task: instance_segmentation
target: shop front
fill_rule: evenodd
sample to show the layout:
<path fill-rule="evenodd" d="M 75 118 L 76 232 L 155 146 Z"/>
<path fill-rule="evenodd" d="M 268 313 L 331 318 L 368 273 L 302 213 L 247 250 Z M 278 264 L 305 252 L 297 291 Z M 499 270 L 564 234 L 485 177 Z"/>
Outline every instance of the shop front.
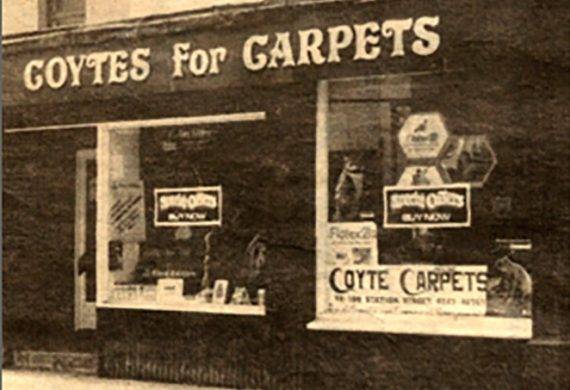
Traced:
<path fill-rule="evenodd" d="M 462 7 L 405 6 L 399 2 L 327 2 L 317 5 L 241 8 L 102 29 L 70 31 L 5 44 L 7 68 L 5 87 L 5 139 L 23 149 L 33 134 L 66 134 L 73 151 L 87 130 L 97 142 L 77 155 L 76 188 L 82 188 L 75 206 L 75 302 L 76 322 L 95 327 L 100 375 L 238 387 L 337 388 L 430 387 L 439 382 L 458 387 L 467 374 L 477 383 L 550 383 L 532 367 L 543 346 L 537 340 L 564 340 L 561 291 L 567 270 L 562 247 L 566 211 L 559 201 L 563 190 L 549 169 L 565 159 L 558 143 L 564 132 L 552 126 L 563 111 L 546 79 L 532 73 L 538 63 L 517 52 L 506 53 L 493 29 L 483 32 Z M 89 179 L 94 184 L 95 204 L 89 203 Z M 555 347 L 554 357 L 562 360 L 565 349 Z M 81 304 L 89 294 L 93 306 Z"/>

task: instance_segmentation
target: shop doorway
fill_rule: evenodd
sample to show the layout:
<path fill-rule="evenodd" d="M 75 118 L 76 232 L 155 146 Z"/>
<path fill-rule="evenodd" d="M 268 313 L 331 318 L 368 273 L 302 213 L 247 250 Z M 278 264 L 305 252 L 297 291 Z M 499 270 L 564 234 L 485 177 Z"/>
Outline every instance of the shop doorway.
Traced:
<path fill-rule="evenodd" d="M 85 149 L 77 151 L 76 159 L 75 225 L 74 264 L 74 326 L 76 330 L 96 329 L 96 311 L 95 302 L 96 298 L 95 285 L 96 211 L 96 153 L 94 149 Z"/>

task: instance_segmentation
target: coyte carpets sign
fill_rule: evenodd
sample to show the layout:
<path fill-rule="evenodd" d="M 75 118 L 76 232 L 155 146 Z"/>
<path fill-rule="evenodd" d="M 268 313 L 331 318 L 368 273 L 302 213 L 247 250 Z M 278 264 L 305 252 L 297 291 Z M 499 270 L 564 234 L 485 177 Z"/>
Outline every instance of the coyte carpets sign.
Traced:
<path fill-rule="evenodd" d="M 457 314 L 486 315 L 487 306 L 486 291 L 487 287 L 487 267 L 478 265 L 461 266 L 455 265 L 436 266 L 432 265 L 403 264 L 399 265 L 364 266 L 344 266 L 332 268 L 328 275 L 328 281 L 332 294 L 330 305 L 331 312 L 349 310 L 390 313 Z"/>
<path fill-rule="evenodd" d="M 332 223 L 328 225 L 327 244 L 328 249 L 326 265 L 328 294 L 329 298 L 328 307 L 332 312 L 355 311 L 392 313 L 453 314 L 468 314 L 485 315 L 487 308 L 487 265 L 454 265 L 408 264 L 388 265 L 378 264 L 377 229 L 375 222 L 359 222 L 357 223 Z"/>

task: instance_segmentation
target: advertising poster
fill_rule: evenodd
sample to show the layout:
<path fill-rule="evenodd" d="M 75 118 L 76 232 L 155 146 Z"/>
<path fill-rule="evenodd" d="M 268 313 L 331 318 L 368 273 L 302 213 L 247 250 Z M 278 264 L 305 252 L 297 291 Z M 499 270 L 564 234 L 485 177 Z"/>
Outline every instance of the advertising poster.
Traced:
<path fill-rule="evenodd" d="M 433 228 L 468 227 L 471 222 L 471 206 L 470 185 L 458 184 L 435 186 L 415 186 L 411 187 L 389 186 L 384 186 L 384 228 L 414 228 L 418 227 Z"/>
<path fill-rule="evenodd" d="M 220 226 L 222 222 L 222 190 L 221 186 L 213 186 L 209 187 L 171 188 L 154 189 L 154 212 L 155 226 L 159 227 L 162 226 Z"/>
<path fill-rule="evenodd" d="M 145 241 L 146 237 L 145 209 L 144 204 L 144 187 L 142 181 L 130 182 L 120 182 L 118 181 L 111 184 L 111 204 L 109 221 L 111 226 L 111 241 L 132 242 L 140 242 Z"/>
<path fill-rule="evenodd" d="M 370 266 L 376 263 L 378 258 L 377 237 L 377 228 L 375 222 L 360 222 L 358 223 L 330 223 L 328 230 L 328 243 L 329 253 L 328 258 L 330 263 L 337 266 L 346 265 Z"/>

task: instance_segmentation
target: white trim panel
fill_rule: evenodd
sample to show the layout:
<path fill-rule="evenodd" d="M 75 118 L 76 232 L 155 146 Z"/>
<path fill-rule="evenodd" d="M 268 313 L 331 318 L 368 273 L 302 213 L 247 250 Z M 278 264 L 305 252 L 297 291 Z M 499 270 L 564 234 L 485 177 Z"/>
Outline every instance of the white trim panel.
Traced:
<path fill-rule="evenodd" d="M 385 314 L 376 316 L 351 314 L 351 318 L 336 316 L 323 316 L 306 325 L 311 330 L 389 333 L 440 336 L 484 337 L 491 338 L 520 339 L 532 339 L 532 318 L 514 318 L 483 316 L 451 315 L 442 316 L 413 314 Z"/>
<path fill-rule="evenodd" d="M 203 116 L 183 117 L 137 120 L 109 122 L 98 122 L 71 124 L 51 125 L 33 127 L 15 128 L 8 128 L 4 130 L 5 134 L 26 132 L 45 131 L 83 129 L 91 127 L 112 127 L 113 129 L 139 127 L 179 126 L 184 125 L 213 124 L 222 123 L 241 122 L 260 121 L 266 119 L 266 112 L 251 112 L 209 115 Z"/>

